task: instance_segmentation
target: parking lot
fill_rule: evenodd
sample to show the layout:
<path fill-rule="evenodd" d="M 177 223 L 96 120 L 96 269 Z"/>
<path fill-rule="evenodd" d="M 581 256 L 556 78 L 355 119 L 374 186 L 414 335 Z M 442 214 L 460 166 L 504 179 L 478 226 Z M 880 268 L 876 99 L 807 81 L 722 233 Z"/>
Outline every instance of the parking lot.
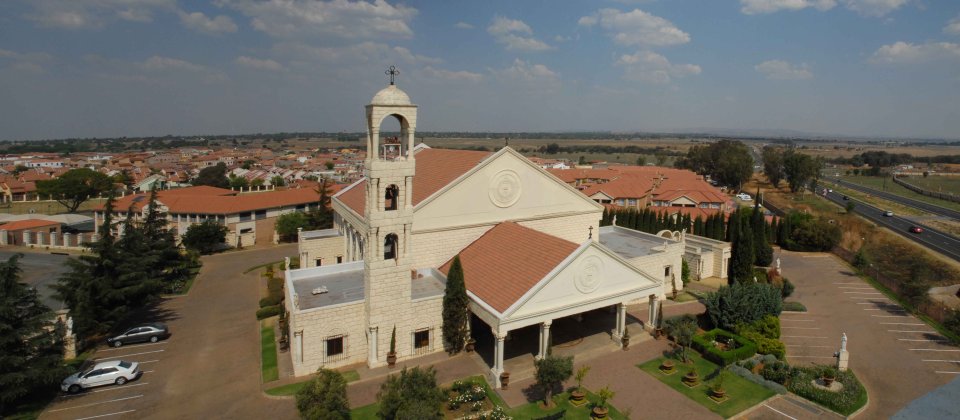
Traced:
<path fill-rule="evenodd" d="M 934 330 L 852 273 L 851 268 L 831 254 L 793 253 L 784 251 L 779 255 L 782 260 L 783 274 L 797 286 L 792 300 L 800 301 L 808 308 L 808 312 L 800 313 L 785 312 L 781 317 L 781 338 L 787 348 L 787 360 L 793 365 L 835 364 L 834 353 L 839 350 L 841 335 L 847 333 L 851 367 L 868 391 L 870 399 L 867 409 L 859 418 L 888 418 L 914 400 L 960 375 L 960 348 L 952 345 Z M 808 418 L 802 409 L 789 410 L 790 405 L 780 405 L 783 417 Z"/>

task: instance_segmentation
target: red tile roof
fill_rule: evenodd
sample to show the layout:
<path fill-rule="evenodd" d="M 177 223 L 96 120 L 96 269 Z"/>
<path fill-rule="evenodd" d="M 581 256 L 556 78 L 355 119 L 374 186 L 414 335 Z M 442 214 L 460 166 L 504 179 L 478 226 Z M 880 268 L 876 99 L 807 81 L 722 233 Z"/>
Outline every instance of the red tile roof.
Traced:
<path fill-rule="evenodd" d="M 512 222 L 502 222 L 489 230 L 459 253 L 464 273 L 464 281 L 468 290 L 496 310 L 502 313 L 518 300 L 572 253 L 577 249 L 579 245 Z M 449 271 L 452 259 L 438 269 L 446 275 Z"/>
<path fill-rule="evenodd" d="M 413 182 L 413 205 L 416 205 L 474 167 L 489 156 L 490 152 L 460 150 L 432 149 L 422 149 L 415 154 L 416 164 L 416 172 Z M 366 180 L 362 182 L 337 197 L 341 202 L 359 214 L 364 215 Z"/>
<path fill-rule="evenodd" d="M 624 174 L 618 178 L 602 184 L 596 184 L 582 190 L 583 194 L 589 197 L 600 191 L 614 199 L 623 198 L 641 198 L 647 196 L 653 187 L 654 183 L 654 179 L 640 175 L 628 175 Z"/>
<path fill-rule="evenodd" d="M 0 230 L 14 231 L 28 229 L 51 226 L 60 226 L 59 222 L 40 219 L 25 219 L 27 220 L 14 221 L 0 225 Z"/>
<path fill-rule="evenodd" d="M 264 209 L 293 206 L 318 202 L 319 197 L 316 191 L 310 188 L 301 188 L 278 191 L 261 192 L 236 195 L 235 191 L 207 186 L 199 186 L 158 191 L 158 201 L 169 209 L 170 213 L 189 214 L 213 214 L 224 215 Z M 140 211 L 148 203 L 149 193 L 142 193 L 123 197 L 116 201 L 114 207 L 118 211 L 125 211 L 132 206 L 135 211 Z M 104 206 L 99 206 L 96 210 L 102 210 Z"/>

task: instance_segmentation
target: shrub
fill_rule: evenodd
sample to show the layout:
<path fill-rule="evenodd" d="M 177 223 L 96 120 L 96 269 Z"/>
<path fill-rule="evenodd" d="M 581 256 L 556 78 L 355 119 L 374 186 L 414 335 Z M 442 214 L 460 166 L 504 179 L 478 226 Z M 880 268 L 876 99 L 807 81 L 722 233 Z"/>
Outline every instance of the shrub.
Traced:
<path fill-rule="evenodd" d="M 279 305 L 269 306 L 257 310 L 256 314 L 258 321 L 270 317 L 279 315 L 281 309 Z"/>
<path fill-rule="evenodd" d="M 732 372 L 750 381 L 780 394 L 786 394 L 787 390 L 783 385 L 766 379 L 762 376 L 758 375 L 743 367 L 735 365 L 732 365 L 726 368 Z"/>
<path fill-rule="evenodd" d="M 279 305 L 282 299 L 282 295 L 271 294 L 270 296 L 260 299 L 259 303 L 259 307 L 262 308 L 266 307 L 271 306 Z"/>
<path fill-rule="evenodd" d="M 952 333 L 956 335 L 960 335 L 960 311 L 954 310 L 946 318 L 943 322 L 945 328 Z"/>
<path fill-rule="evenodd" d="M 208 220 L 201 223 L 189 226 L 183 236 L 181 237 L 181 241 L 185 248 L 197 251 L 202 254 L 208 254 L 213 252 L 225 242 L 228 231 L 228 227 L 212 220 Z"/>
<path fill-rule="evenodd" d="M 296 393 L 296 405 L 302 419 L 332 419 L 350 419 L 350 412 L 346 389 L 346 381 L 339 372 L 322 368 L 318 371 L 318 376 L 308 382 Z"/>
<path fill-rule="evenodd" d="M 739 360 L 747 359 L 756 353 L 756 345 L 751 341 L 739 335 L 720 329 L 715 329 L 693 338 L 693 347 L 701 353 L 704 358 L 722 366 L 728 365 Z M 715 342 L 723 340 L 728 342 L 733 341 L 735 348 L 731 350 L 723 351 L 715 345 Z"/>
<path fill-rule="evenodd" d="M 816 367 L 810 368 L 794 368 L 787 388 L 797 395 L 822 405 L 845 416 L 853 413 L 865 405 L 867 401 L 867 392 L 851 370 L 843 372 L 838 372 L 836 380 L 842 384 L 843 388 L 838 392 L 827 391 L 814 386 L 813 381 L 819 377 L 820 369 Z"/>
<path fill-rule="evenodd" d="M 769 338 L 765 337 L 759 333 L 751 330 L 743 334 L 744 337 L 752 341 L 756 344 L 758 353 L 766 355 L 772 355 L 778 359 L 782 360 L 785 356 L 786 351 L 784 343 L 783 343 L 777 339 Z"/>
<path fill-rule="evenodd" d="M 799 302 L 792 301 L 790 302 L 783 302 L 782 307 L 783 311 L 806 312 L 807 310 L 803 304 Z"/>
<path fill-rule="evenodd" d="M 707 294 L 704 300 L 704 304 L 707 310 L 707 314 L 715 327 L 732 330 L 740 323 L 749 324 L 767 315 L 778 316 L 782 309 L 782 303 L 781 290 L 775 286 L 753 282 L 721 287 L 717 292 Z"/>
<path fill-rule="evenodd" d="M 815 218 L 810 214 L 795 212 L 791 212 L 787 218 L 787 222 L 791 229 L 788 238 L 783 244 L 784 248 L 793 251 L 828 251 L 838 244 L 842 236 L 842 232 L 839 226 L 824 218 Z"/>
<path fill-rule="evenodd" d="M 272 292 L 275 291 L 282 291 L 284 279 L 282 278 L 270 277 L 267 283 L 268 291 Z"/>
<path fill-rule="evenodd" d="M 760 373 L 762 377 L 780 384 L 786 384 L 792 373 L 792 369 L 786 362 L 778 361 L 773 363 L 765 364 Z"/>
<path fill-rule="evenodd" d="M 785 299 L 789 297 L 794 292 L 795 288 L 792 282 L 785 278 L 783 278 L 783 284 L 781 290 L 782 298 Z"/>
<path fill-rule="evenodd" d="M 776 339 L 780 337 L 780 320 L 776 316 L 768 315 L 760 319 L 749 324 L 738 324 L 735 330 L 738 334 L 744 335 L 749 332 L 754 332 L 758 333 L 764 337 Z"/>
<path fill-rule="evenodd" d="M 398 374 L 390 375 L 382 385 L 376 399 L 380 402 L 379 418 L 386 419 L 442 419 L 441 408 L 446 396 L 436 383 L 436 371 L 431 367 L 424 369 L 416 367 L 410 369 L 405 368 Z"/>

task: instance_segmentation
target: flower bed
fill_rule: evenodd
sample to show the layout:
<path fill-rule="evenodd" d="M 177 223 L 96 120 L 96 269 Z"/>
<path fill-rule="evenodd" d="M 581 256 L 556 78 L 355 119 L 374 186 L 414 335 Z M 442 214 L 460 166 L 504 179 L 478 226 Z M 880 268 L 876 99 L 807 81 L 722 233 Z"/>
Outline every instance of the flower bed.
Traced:
<path fill-rule="evenodd" d="M 834 392 L 813 386 L 813 381 L 818 378 L 821 368 L 815 367 L 795 367 L 786 387 L 793 393 L 824 406 L 840 414 L 847 416 L 858 410 L 867 403 L 867 392 L 852 371 L 837 372 L 836 381 L 844 385 L 840 391 Z"/>
<path fill-rule="evenodd" d="M 467 378 L 467 379 L 453 382 L 447 393 L 448 397 L 445 407 L 445 413 L 447 417 L 460 418 L 460 417 L 473 418 L 500 418 L 498 417 L 486 417 L 486 413 L 491 413 L 496 407 L 488 398 L 488 392 L 486 382 L 481 379 L 475 378 Z"/>
<path fill-rule="evenodd" d="M 737 361 L 751 357 L 756 353 L 756 345 L 751 341 L 741 336 L 718 328 L 694 337 L 692 344 L 693 348 L 700 352 L 704 358 L 722 366 L 725 366 Z"/>

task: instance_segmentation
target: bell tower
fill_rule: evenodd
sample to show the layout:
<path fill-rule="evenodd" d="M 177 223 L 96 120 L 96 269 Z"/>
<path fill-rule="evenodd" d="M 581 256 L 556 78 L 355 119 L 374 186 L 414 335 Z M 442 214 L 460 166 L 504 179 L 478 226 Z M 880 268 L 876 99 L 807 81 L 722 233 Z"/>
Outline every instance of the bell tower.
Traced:
<path fill-rule="evenodd" d="M 400 73 L 392 66 L 385 72 L 390 78 L 390 84 L 376 94 L 366 107 L 367 127 L 367 153 L 364 165 L 366 183 L 364 215 L 367 223 L 364 264 L 364 289 L 368 347 L 368 365 L 372 367 L 385 364 L 392 331 L 396 327 L 396 352 L 399 359 L 412 353 L 411 274 L 411 234 L 413 218 L 412 185 L 415 168 L 413 150 L 418 107 L 412 104 L 408 95 L 397 87 L 395 77 Z M 401 132 L 399 137 L 381 138 L 380 129 L 386 118 L 396 118 L 400 124 Z"/>

